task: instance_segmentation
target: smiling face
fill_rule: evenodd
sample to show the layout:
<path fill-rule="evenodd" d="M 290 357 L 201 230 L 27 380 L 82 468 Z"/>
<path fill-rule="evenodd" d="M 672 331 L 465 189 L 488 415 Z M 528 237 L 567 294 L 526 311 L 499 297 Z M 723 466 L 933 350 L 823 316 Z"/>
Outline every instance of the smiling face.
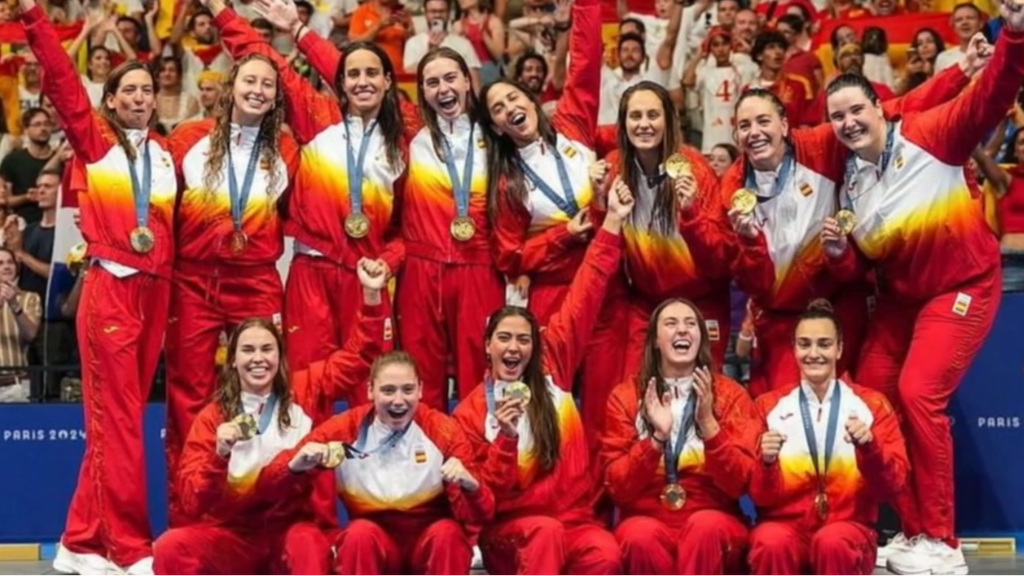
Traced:
<path fill-rule="evenodd" d="M 486 96 L 486 105 L 490 114 L 494 130 L 498 133 L 508 135 L 518 146 L 524 146 L 535 141 L 539 134 L 539 111 L 533 101 L 521 90 L 512 84 L 504 82 L 498 82 L 490 87 Z"/>
<path fill-rule="evenodd" d="M 827 97 L 828 116 L 834 132 L 839 140 L 853 152 L 860 154 L 870 149 L 885 138 L 885 120 L 881 106 L 876 102 L 872 102 L 860 87 L 850 86 L 836 91 Z"/>
<path fill-rule="evenodd" d="M 280 361 L 280 350 L 278 342 L 273 333 L 260 326 L 251 326 L 243 331 L 238 337 L 235 350 L 233 365 L 238 374 L 242 390 L 248 392 L 260 395 L 268 394 L 272 388 L 274 380 L 278 372 Z"/>
<path fill-rule="evenodd" d="M 751 97 L 744 98 L 736 110 L 736 126 L 737 144 L 756 170 L 767 171 L 777 168 L 784 154 L 785 138 L 788 134 L 788 123 L 780 115 L 774 104 L 765 97 Z"/>
<path fill-rule="evenodd" d="M 105 106 L 116 114 L 120 122 L 130 129 L 143 129 L 148 126 L 155 109 L 155 94 L 153 78 L 147 69 L 133 69 L 122 75 L 113 94 L 106 94 L 105 99 Z"/>
<path fill-rule="evenodd" d="M 395 362 L 386 365 L 379 369 L 370 384 L 369 397 L 374 406 L 376 416 L 381 422 L 395 430 L 404 429 L 415 416 L 416 409 L 422 397 L 422 388 L 414 367 L 406 363 Z"/>
<path fill-rule="evenodd" d="M 454 119 L 466 111 L 468 96 L 471 85 L 470 79 L 463 71 L 459 63 L 448 57 L 437 57 L 425 64 L 420 75 L 421 81 L 421 88 L 426 102 L 437 114 L 439 118 L 448 119 Z"/>
<path fill-rule="evenodd" d="M 509 315 L 499 321 L 492 335 L 486 342 L 486 352 L 490 360 L 492 377 L 499 381 L 512 382 L 520 380 L 533 354 L 534 346 L 534 336 L 531 324 L 525 317 L 518 315 Z"/>
<path fill-rule="evenodd" d="M 688 305 L 681 302 L 673 302 L 662 309 L 656 320 L 657 326 L 656 346 L 660 354 L 662 363 L 662 373 L 677 372 L 681 370 L 687 372 L 695 368 L 702 344 L 702 338 L 700 322 L 697 313 Z"/>
<path fill-rule="evenodd" d="M 379 109 L 386 93 L 390 87 L 393 80 L 384 71 L 383 64 L 380 58 L 369 50 L 362 49 L 351 52 L 344 60 L 344 69 L 343 90 L 353 111 L 358 114 L 374 113 Z"/>
<path fill-rule="evenodd" d="M 655 93 L 649 90 L 639 90 L 631 95 L 626 106 L 625 127 L 628 139 L 637 151 L 643 151 L 654 150 L 660 147 L 664 138 L 666 125 L 665 112 L 662 102 Z"/>
<path fill-rule="evenodd" d="M 952 16 L 952 23 L 955 33 L 962 42 L 967 42 L 975 34 L 981 31 L 982 25 L 981 17 L 978 9 L 971 6 L 962 6 L 955 10 Z"/>
<path fill-rule="evenodd" d="M 274 107 L 278 89 L 278 76 L 276 70 L 267 62 L 260 59 L 254 59 L 244 63 L 238 68 L 233 87 L 234 121 L 250 125 L 257 123 Z"/>
<path fill-rule="evenodd" d="M 813 384 L 823 384 L 835 378 L 837 362 L 842 354 L 842 345 L 839 341 L 835 323 L 829 318 L 803 319 L 796 328 L 795 337 L 794 353 L 800 369 L 802 378 Z"/>

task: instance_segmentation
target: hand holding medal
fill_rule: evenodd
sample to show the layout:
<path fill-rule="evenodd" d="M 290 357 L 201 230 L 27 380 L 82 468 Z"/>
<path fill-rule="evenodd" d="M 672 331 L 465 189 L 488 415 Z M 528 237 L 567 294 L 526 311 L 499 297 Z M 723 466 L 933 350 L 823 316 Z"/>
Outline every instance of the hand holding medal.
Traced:
<path fill-rule="evenodd" d="M 341 465 L 345 459 L 346 455 L 345 447 L 343 443 L 339 441 L 331 441 L 326 444 L 327 448 L 327 457 L 321 465 L 325 468 L 334 469 Z"/>
<path fill-rule="evenodd" d="M 696 197 L 697 189 L 696 182 L 690 162 L 680 154 L 674 154 L 665 161 L 663 168 L 668 177 L 671 179 L 673 190 L 676 196 L 677 204 L 680 209 L 687 209 L 691 207 Z"/>
<path fill-rule="evenodd" d="M 501 399 L 496 401 L 494 416 L 502 433 L 509 437 L 514 438 L 518 437 L 518 426 L 525 409 L 526 404 L 530 398 L 529 394 L 525 396 L 520 395 L 515 397 L 509 395 L 506 388 L 506 395 Z"/>
<path fill-rule="evenodd" d="M 219 425 L 216 431 L 216 451 L 219 456 L 226 457 L 230 454 L 233 447 L 237 442 L 250 440 L 255 435 L 255 431 L 257 427 L 254 417 L 248 414 L 242 414 L 229 421 Z"/>
<path fill-rule="evenodd" d="M 847 236 L 848 232 L 844 232 L 844 227 L 849 226 L 852 231 L 851 218 L 855 223 L 855 218 L 851 212 L 843 210 L 834 217 L 826 218 L 820 234 L 820 240 L 823 249 L 828 256 L 832 258 L 837 258 L 843 255 L 848 247 L 848 240 Z M 846 212 L 849 214 L 842 214 Z"/>
<path fill-rule="evenodd" d="M 309 442 L 303 446 L 293 457 L 289 463 L 289 469 L 295 473 L 299 473 L 308 471 L 318 466 L 322 466 L 329 461 L 330 455 L 330 450 L 327 444 L 313 442 Z"/>
<path fill-rule="evenodd" d="M 757 203 L 757 195 L 751 190 L 743 188 L 734 192 L 731 198 L 731 207 L 727 214 L 733 229 L 740 235 L 750 239 L 756 238 L 759 232 L 754 213 Z"/>

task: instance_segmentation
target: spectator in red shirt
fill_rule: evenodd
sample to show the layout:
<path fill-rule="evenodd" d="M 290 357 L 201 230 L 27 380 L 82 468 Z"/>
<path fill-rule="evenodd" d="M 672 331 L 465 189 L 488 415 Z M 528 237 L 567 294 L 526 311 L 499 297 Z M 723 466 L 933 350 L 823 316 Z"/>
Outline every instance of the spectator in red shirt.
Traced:
<path fill-rule="evenodd" d="M 860 43 L 853 42 L 843 45 L 839 50 L 834 60 L 836 69 L 835 77 L 841 74 L 854 74 L 863 76 L 864 57 Z M 823 89 L 817 96 L 810 108 L 812 116 L 805 118 L 806 123 L 813 124 L 823 123 L 826 119 L 826 109 L 825 92 Z M 893 91 L 886 85 L 872 81 L 871 83 L 880 101 L 885 101 L 896 97 Z"/>
<path fill-rule="evenodd" d="M 816 94 L 822 86 L 823 80 L 823 74 L 821 62 L 812 50 L 812 44 L 807 27 L 807 22 L 799 16 L 794 14 L 786 14 L 778 19 L 777 29 L 786 39 L 788 43 L 787 59 L 782 71 L 792 76 L 801 77 L 807 80 L 810 85 L 812 93 Z"/>
<path fill-rule="evenodd" d="M 759 66 L 758 76 L 744 88 L 759 87 L 769 90 L 780 98 L 786 109 L 786 115 L 791 127 L 798 127 L 805 123 L 813 96 L 810 91 L 810 85 L 802 78 L 795 78 L 783 73 L 785 57 L 788 46 L 785 36 L 776 31 L 766 31 L 757 36 L 754 42 L 751 57 Z"/>

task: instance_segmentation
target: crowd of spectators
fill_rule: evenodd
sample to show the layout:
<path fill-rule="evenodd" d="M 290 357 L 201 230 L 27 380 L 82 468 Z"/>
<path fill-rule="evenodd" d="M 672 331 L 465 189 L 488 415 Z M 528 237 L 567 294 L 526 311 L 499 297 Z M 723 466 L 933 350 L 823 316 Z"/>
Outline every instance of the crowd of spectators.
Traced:
<path fill-rule="evenodd" d="M 697 0 L 672 11 L 674 0 L 608 0 L 606 7 L 606 64 L 602 72 L 599 124 L 615 124 L 622 92 L 643 79 L 667 86 L 682 115 L 687 142 L 703 151 L 720 174 L 739 154 L 733 135 L 734 106 L 739 92 L 751 85 L 774 90 L 785 103 L 791 128 L 825 121 L 823 90 L 834 73 L 863 73 L 883 98 L 900 95 L 963 57 L 969 39 L 980 30 L 994 42 L 1000 27 L 997 8 L 988 0 L 956 4 L 950 0 L 782 0 Z M 58 228 L 76 225 L 57 208 L 74 200 L 60 197 L 62 162 L 70 155 L 50 103 L 40 94 L 40 67 L 26 47 L 11 4 L 0 2 L 0 211 L 2 218 L 0 267 L 0 402 L 35 400 L 75 400 L 76 365 L 74 326 L 81 276 L 66 264 L 68 254 L 53 251 Z M 415 76 L 420 59 L 432 48 L 446 45 L 466 58 L 476 89 L 501 75 L 515 78 L 537 94 L 548 108 L 556 106 L 566 74 L 566 52 L 553 41 L 557 0 L 442 0 L 295 0 L 302 22 L 316 33 L 340 45 L 357 40 L 380 44 L 393 64 L 405 96 L 414 99 Z M 51 0 L 42 3 L 81 71 L 81 81 L 94 105 L 100 105 L 103 82 L 114 66 L 133 58 L 151 63 L 157 85 L 157 113 L 160 130 L 169 131 L 183 121 L 212 115 L 233 62 L 221 45 L 210 14 L 199 2 L 186 0 Z M 1022 98 L 987 142 L 979 143 L 971 168 L 986 184 L 986 206 L 991 226 L 1002 239 L 1005 290 L 1024 290 L 1024 150 Z M 289 34 L 278 31 L 255 10 L 251 0 L 236 0 L 234 7 L 305 77 L 327 93 L 331 90 L 302 57 Z M 741 343 L 753 342 L 742 294 L 735 295 L 734 324 Z M 750 354 L 745 343 L 737 352 L 740 357 Z"/>

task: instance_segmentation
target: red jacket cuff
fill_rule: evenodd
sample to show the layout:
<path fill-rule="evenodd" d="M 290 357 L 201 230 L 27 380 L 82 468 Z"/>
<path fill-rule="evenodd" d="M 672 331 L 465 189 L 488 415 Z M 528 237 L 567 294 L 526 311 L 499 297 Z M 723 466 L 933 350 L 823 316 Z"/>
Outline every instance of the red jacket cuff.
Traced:
<path fill-rule="evenodd" d="M 46 20 L 46 15 L 42 8 L 38 3 L 29 10 L 22 12 L 21 19 L 26 26 L 35 24 Z"/>
<path fill-rule="evenodd" d="M 621 234 L 614 234 L 605 230 L 603 229 L 599 229 L 593 240 L 594 243 L 603 244 L 612 247 L 621 247 L 623 242 Z"/>
<path fill-rule="evenodd" d="M 213 20 L 214 25 L 219 29 L 233 22 L 237 18 L 237 14 L 230 8 L 226 8 L 220 12 Z"/>
<path fill-rule="evenodd" d="M 510 453 L 518 453 L 518 437 L 514 438 L 507 435 L 500 431 L 493 443 L 501 452 Z"/>
<path fill-rule="evenodd" d="M 304 53 L 308 50 L 315 47 L 317 43 L 317 38 L 315 34 L 311 33 L 306 33 L 298 40 L 297 47 Z M 330 81 L 333 82 L 333 79 Z"/>
<path fill-rule="evenodd" d="M 386 310 L 382 300 L 388 296 L 382 290 L 381 294 L 382 302 L 379 304 L 371 304 L 363 303 L 361 309 L 361 314 L 364 319 L 380 319 L 385 318 Z"/>

